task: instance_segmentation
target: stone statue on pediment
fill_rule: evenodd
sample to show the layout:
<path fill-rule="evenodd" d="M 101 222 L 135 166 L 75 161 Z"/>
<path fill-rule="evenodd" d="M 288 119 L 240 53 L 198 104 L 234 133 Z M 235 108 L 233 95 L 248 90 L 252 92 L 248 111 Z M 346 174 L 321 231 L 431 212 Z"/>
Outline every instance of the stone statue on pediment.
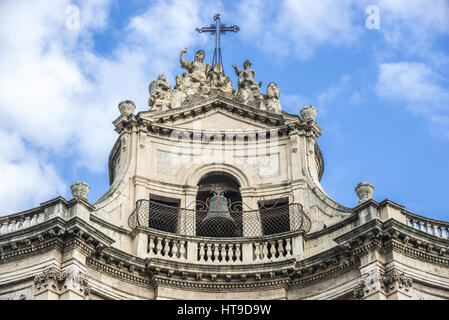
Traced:
<path fill-rule="evenodd" d="M 270 112 L 277 113 L 281 113 L 281 107 L 279 101 L 280 92 L 279 87 L 276 83 L 272 82 L 267 86 L 267 93 L 264 97 L 264 106 L 265 110 Z"/>
<path fill-rule="evenodd" d="M 176 78 L 176 84 L 171 94 L 171 104 L 172 108 L 179 108 L 187 97 L 188 95 L 189 89 L 185 87 L 184 79 L 183 75 L 178 75 Z"/>
<path fill-rule="evenodd" d="M 148 88 L 150 95 L 150 97 L 148 102 L 149 106 L 154 107 L 157 111 L 161 111 L 166 110 L 171 108 L 170 103 L 170 92 L 171 86 L 166 80 L 166 75 L 160 74 L 157 79 L 151 82 Z"/>
<path fill-rule="evenodd" d="M 217 89 L 222 90 L 222 91 L 231 93 L 232 91 L 232 83 L 229 77 L 225 76 L 223 69 L 221 64 L 215 64 L 208 74 L 208 78 L 211 90 L 212 89 Z"/>
<path fill-rule="evenodd" d="M 259 91 L 260 85 L 261 87 L 262 82 L 256 83 L 254 80 L 255 75 L 255 71 L 250 69 L 251 67 L 251 62 L 248 60 L 246 60 L 243 65 L 243 69 L 239 70 L 237 66 L 234 63 L 233 67 L 238 78 L 238 88 L 236 96 L 236 100 L 243 103 L 256 102 L 262 100 L 263 96 Z"/>
<path fill-rule="evenodd" d="M 243 65 L 243 69 L 239 70 L 237 66 L 234 63 L 233 67 L 237 76 L 238 76 L 238 87 L 239 89 L 243 88 L 247 88 L 251 90 L 259 90 L 260 87 L 262 83 L 263 82 L 255 83 L 254 79 L 255 75 L 255 71 L 250 69 L 252 64 L 249 60 L 246 60 Z"/>
<path fill-rule="evenodd" d="M 203 62 L 205 55 L 204 50 L 200 50 L 196 52 L 195 56 L 194 61 L 186 61 L 184 58 L 184 54 L 188 51 L 185 47 L 181 52 L 180 57 L 180 63 L 182 68 L 188 70 L 188 73 L 183 77 L 189 77 L 192 81 L 192 83 L 201 83 L 207 81 L 207 75 L 211 68 L 209 64 Z"/>

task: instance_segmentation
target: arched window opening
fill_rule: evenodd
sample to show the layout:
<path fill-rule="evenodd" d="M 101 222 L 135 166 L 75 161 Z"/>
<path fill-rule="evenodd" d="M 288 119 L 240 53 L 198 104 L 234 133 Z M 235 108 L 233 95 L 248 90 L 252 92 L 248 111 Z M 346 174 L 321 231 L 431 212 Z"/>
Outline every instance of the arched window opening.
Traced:
<path fill-rule="evenodd" d="M 218 172 L 214 172 L 208 174 L 201 179 L 198 184 L 198 191 L 196 199 L 196 233 L 198 236 L 213 237 L 238 237 L 242 236 L 242 208 L 241 204 L 242 198 L 239 190 L 240 186 L 236 179 L 229 174 Z"/>

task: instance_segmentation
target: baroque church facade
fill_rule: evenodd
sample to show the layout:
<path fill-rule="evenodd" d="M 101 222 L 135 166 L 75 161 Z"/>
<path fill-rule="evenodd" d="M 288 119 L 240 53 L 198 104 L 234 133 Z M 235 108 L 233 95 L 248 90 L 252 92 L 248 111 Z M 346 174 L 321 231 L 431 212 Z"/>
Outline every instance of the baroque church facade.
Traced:
<path fill-rule="evenodd" d="M 0 299 L 42 300 L 91 299 L 367 299 L 387 300 L 408 299 L 449 299 L 449 223 L 420 216 L 406 210 L 404 206 L 387 199 L 379 202 L 372 198 L 374 187 L 369 183 L 360 183 L 354 189 L 360 201 L 352 207 L 342 206 L 328 196 L 320 183 L 324 168 L 324 159 L 317 142 L 322 130 L 316 120 L 317 108 L 305 105 L 297 115 L 283 111 L 279 102 L 280 89 L 273 81 L 265 89 L 256 79 L 250 60 L 245 61 L 242 68 L 233 65 L 238 81 L 235 89 L 219 63 L 212 66 L 204 62 L 204 50 L 198 51 L 192 61 L 185 60 L 186 48 L 180 53 L 180 63 L 185 72 L 177 77 L 173 90 L 163 74 L 149 84 L 149 110 L 135 114 L 135 104 L 127 99 L 119 104 L 120 116 L 113 121 L 118 137 L 109 157 L 110 187 L 98 201 L 91 203 L 86 199 L 90 186 L 79 180 L 71 186 L 73 198 L 68 200 L 60 196 L 23 212 L 0 217 Z"/>

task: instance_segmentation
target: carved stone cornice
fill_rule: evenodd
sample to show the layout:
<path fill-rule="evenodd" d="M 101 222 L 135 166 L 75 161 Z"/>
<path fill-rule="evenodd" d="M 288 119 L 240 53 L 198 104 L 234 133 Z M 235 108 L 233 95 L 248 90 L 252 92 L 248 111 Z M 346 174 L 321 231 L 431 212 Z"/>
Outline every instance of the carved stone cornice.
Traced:
<path fill-rule="evenodd" d="M 287 288 L 289 283 L 289 279 L 284 279 L 260 281 L 238 281 L 234 283 L 227 283 L 222 281 L 216 282 L 201 282 L 201 280 L 197 281 L 183 281 L 175 279 L 164 277 L 155 277 L 155 282 L 160 285 L 166 285 L 176 287 L 182 287 L 186 289 L 203 290 L 215 290 L 219 291 L 224 290 L 250 290 L 255 288 L 265 290 L 273 289 L 281 287 L 283 288 Z"/>
<path fill-rule="evenodd" d="M 19 260 L 29 256 L 33 256 L 37 254 L 41 254 L 54 249 L 61 253 L 63 252 L 64 243 L 62 239 L 57 238 L 47 239 L 42 236 L 35 239 L 29 239 L 22 242 L 17 242 L 12 244 L 8 247 L 3 247 L 0 244 L 0 264 L 6 263 Z"/>
<path fill-rule="evenodd" d="M 343 253 L 334 256 L 330 255 L 322 260 L 316 259 L 314 263 L 309 263 L 305 262 L 297 263 L 294 274 L 291 277 L 291 286 L 303 286 L 312 284 L 330 278 L 334 277 L 347 272 L 355 268 L 358 268 L 359 262 L 356 256 Z"/>
<path fill-rule="evenodd" d="M 352 230 L 345 234 L 334 239 L 342 249 L 351 254 L 362 255 L 372 250 L 378 250 L 382 251 L 392 249 L 425 261 L 448 265 L 449 261 L 447 249 L 449 241 L 437 238 L 420 231 L 414 230 L 410 227 L 392 219 L 382 222 L 376 219 Z"/>
<path fill-rule="evenodd" d="M 59 217 L 56 217 L 49 220 L 23 230 L 13 233 L 8 234 L 8 237 L 4 237 L 5 241 L 0 241 L 0 264 L 22 259 L 27 256 L 45 252 L 49 250 L 55 249 L 62 253 L 65 250 L 69 250 L 74 248 L 78 249 L 87 256 L 92 254 L 102 248 L 107 247 L 114 241 L 101 232 L 97 230 L 81 219 L 75 217 L 67 221 Z"/>
<path fill-rule="evenodd" d="M 97 252 L 86 259 L 87 266 L 104 273 L 121 279 L 124 281 L 141 286 L 149 286 L 154 284 L 151 276 L 146 269 L 144 260 L 125 253 L 113 248 L 109 248 Z"/>
<path fill-rule="evenodd" d="M 321 134 L 320 132 L 321 128 L 316 122 L 310 121 L 303 121 L 296 115 L 291 115 L 287 113 L 277 114 L 265 111 L 242 104 L 225 98 L 221 96 L 217 96 L 203 101 L 198 101 L 194 104 L 171 110 L 160 112 L 142 112 L 130 118 L 121 116 L 113 122 L 118 133 L 125 131 L 131 131 L 134 126 L 137 130 L 168 137 L 174 131 L 190 131 L 184 128 L 170 127 L 167 123 L 172 123 L 180 119 L 185 119 L 194 118 L 200 114 L 204 114 L 212 110 L 220 109 L 242 118 L 246 118 L 277 130 L 280 135 L 287 135 L 294 131 L 311 137 L 316 140 Z M 267 132 L 271 129 L 267 127 Z"/>

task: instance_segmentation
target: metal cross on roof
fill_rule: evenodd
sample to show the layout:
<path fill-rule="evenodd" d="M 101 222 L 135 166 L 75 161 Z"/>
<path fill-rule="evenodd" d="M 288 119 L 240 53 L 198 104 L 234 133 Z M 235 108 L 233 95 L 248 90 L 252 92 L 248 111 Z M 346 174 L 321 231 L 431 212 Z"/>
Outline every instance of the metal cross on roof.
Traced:
<path fill-rule="evenodd" d="M 237 32 L 241 29 L 236 25 L 230 27 L 226 27 L 223 23 L 222 25 L 220 19 L 220 14 L 217 13 L 214 17 L 215 25 L 213 24 L 209 27 L 196 28 L 196 31 L 200 33 L 207 32 L 211 33 L 211 35 L 215 35 L 215 46 L 214 55 L 212 63 L 212 66 L 216 64 L 222 64 L 222 58 L 220 44 L 220 35 L 226 32 Z"/>

